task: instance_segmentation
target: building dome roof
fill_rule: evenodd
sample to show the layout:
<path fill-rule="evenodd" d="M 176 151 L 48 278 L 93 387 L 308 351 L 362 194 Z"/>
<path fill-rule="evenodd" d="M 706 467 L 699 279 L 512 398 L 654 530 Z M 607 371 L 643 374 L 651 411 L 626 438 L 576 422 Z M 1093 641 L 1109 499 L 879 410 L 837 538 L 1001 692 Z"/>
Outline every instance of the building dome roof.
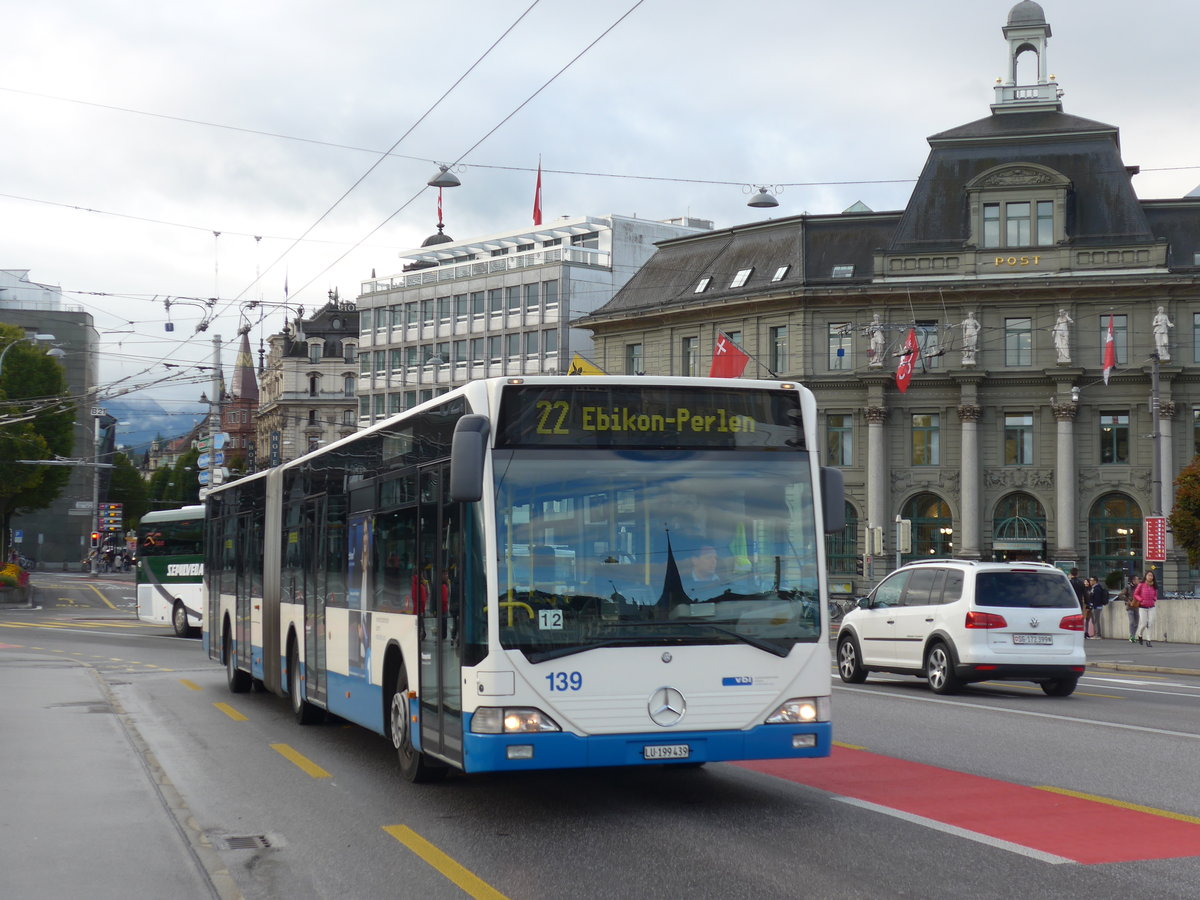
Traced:
<path fill-rule="evenodd" d="M 1045 13 L 1040 5 L 1032 0 L 1023 0 L 1012 8 L 1009 14 L 1007 24 L 1013 26 L 1046 25 Z"/>
<path fill-rule="evenodd" d="M 438 232 L 426 238 L 420 246 L 427 247 L 443 243 L 453 242 L 453 238 L 443 232 L 444 224 L 438 223 Z"/>

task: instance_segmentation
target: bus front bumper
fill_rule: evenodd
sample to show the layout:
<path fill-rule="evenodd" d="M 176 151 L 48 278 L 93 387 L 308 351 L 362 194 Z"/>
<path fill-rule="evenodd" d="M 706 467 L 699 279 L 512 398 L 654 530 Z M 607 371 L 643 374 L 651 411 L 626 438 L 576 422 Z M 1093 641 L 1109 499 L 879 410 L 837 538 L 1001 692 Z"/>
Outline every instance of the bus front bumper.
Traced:
<path fill-rule="evenodd" d="M 826 722 L 797 725 L 761 725 L 745 731 L 646 733 L 581 736 L 562 732 L 518 734 L 471 734 L 468 716 L 464 726 L 464 770 L 468 772 L 537 770 L 542 769 L 670 764 L 697 764 L 722 761 L 828 757 L 833 739 L 831 724 Z"/>

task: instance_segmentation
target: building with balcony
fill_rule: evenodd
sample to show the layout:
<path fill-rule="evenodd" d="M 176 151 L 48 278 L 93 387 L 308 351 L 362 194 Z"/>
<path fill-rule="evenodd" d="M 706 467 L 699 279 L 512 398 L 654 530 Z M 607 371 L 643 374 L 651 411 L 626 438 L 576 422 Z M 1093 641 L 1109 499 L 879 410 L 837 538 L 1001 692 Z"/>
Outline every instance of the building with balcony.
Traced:
<path fill-rule="evenodd" d="M 1050 28 L 1037 2 L 1017 3 L 1002 30 L 1009 50 L 1009 76 L 998 85 L 989 116 L 929 137 L 930 154 L 905 209 L 877 213 L 858 203 L 840 214 L 793 216 L 667 241 L 613 299 L 577 324 L 594 332 L 596 363 L 614 373 L 705 374 L 719 331 L 731 337 L 752 356 L 745 376 L 792 378 L 811 386 L 818 399 L 822 462 L 845 470 L 848 527 L 829 543 L 833 579 L 857 591 L 871 582 L 871 566 L 860 579 L 867 526 L 883 530 L 884 556 L 871 561 L 879 578 L 898 558 L 897 518 L 912 522 L 912 545 L 901 558 L 1039 559 L 1101 577 L 1158 567 L 1167 590 L 1191 589 L 1200 579 L 1166 537 L 1165 561 L 1144 547 L 1160 513 L 1169 514 L 1174 476 L 1200 451 L 1200 192 L 1173 199 L 1139 199 L 1132 185 L 1139 169 L 1123 162 L 1117 127 L 1066 113 L 1045 61 Z M 1017 79 L 1017 59 L 1027 52 L 1035 55 L 1034 84 Z"/>
<path fill-rule="evenodd" d="M 270 336 L 266 362 L 259 382 L 259 401 L 255 420 L 256 459 L 258 468 L 289 461 L 316 447 L 357 431 L 357 348 L 359 337 L 359 314 L 355 304 L 338 300 L 332 292 L 329 302 L 310 317 L 297 316 L 286 324 L 283 332 Z"/>
<path fill-rule="evenodd" d="M 543 225 L 466 241 L 455 241 L 440 230 L 417 249 L 400 254 L 409 261 L 400 274 L 363 283 L 360 297 L 359 420 L 365 423 L 400 412 L 473 379 L 504 374 L 565 373 L 573 354 L 591 357 L 591 334 L 574 326 L 575 320 L 601 307 L 653 253 L 656 242 L 712 228 L 707 220 L 677 219 L 660 222 L 610 215 L 565 217 Z"/>

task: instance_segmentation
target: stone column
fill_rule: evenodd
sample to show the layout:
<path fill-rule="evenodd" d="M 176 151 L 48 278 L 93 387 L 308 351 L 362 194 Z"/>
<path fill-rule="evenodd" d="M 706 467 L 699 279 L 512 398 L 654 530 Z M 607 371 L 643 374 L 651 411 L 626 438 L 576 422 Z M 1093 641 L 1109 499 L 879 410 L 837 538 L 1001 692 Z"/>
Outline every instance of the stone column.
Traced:
<path fill-rule="evenodd" d="M 883 527 L 885 536 L 890 533 L 888 526 L 893 518 L 888 514 L 889 498 L 888 467 L 887 462 L 884 424 L 888 411 L 886 407 L 878 406 L 869 406 L 864 410 L 868 426 L 867 499 L 867 525 Z"/>
<path fill-rule="evenodd" d="M 1162 483 L 1162 513 L 1165 517 L 1170 515 L 1173 507 L 1174 479 L 1176 472 L 1173 460 L 1172 444 L 1173 438 L 1173 418 L 1176 412 L 1176 403 L 1169 401 L 1159 401 L 1159 425 L 1160 471 Z M 1167 533 L 1168 549 L 1172 547 L 1172 535 Z"/>
<path fill-rule="evenodd" d="M 1077 490 L 1076 455 L 1073 426 L 1078 410 L 1078 404 L 1074 402 L 1056 403 L 1051 406 L 1057 422 L 1057 450 L 1056 485 L 1057 524 L 1055 558 L 1078 561 L 1079 555 L 1076 545 L 1078 526 L 1076 511 Z"/>
<path fill-rule="evenodd" d="M 957 410 L 960 421 L 961 435 L 960 496 L 960 517 L 954 555 L 969 559 L 981 559 L 981 472 L 978 448 L 978 423 L 982 415 L 982 407 L 972 404 L 962 404 Z"/>

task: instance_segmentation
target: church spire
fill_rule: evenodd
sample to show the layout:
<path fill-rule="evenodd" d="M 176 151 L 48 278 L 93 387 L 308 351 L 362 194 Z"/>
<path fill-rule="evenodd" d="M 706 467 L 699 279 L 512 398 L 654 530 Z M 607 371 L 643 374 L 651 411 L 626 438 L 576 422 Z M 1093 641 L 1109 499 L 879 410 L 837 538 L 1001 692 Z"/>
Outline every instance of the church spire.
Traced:
<path fill-rule="evenodd" d="M 1008 69 L 1006 79 L 999 79 L 995 89 L 995 102 L 990 106 L 994 113 L 1049 111 L 1062 111 L 1061 91 L 1052 74 L 1048 74 L 1047 45 L 1051 30 L 1041 6 L 1032 0 L 1023 0 L 1011 9 L 1007 22 L 1002 31 L 1008 43 Z M 1018 58 L 1031 51 L 1036 59 L 1036 77 L 1031 80 L 1029 70 L 1024 71 L 1024 84 L 1018 76 Z"/>

